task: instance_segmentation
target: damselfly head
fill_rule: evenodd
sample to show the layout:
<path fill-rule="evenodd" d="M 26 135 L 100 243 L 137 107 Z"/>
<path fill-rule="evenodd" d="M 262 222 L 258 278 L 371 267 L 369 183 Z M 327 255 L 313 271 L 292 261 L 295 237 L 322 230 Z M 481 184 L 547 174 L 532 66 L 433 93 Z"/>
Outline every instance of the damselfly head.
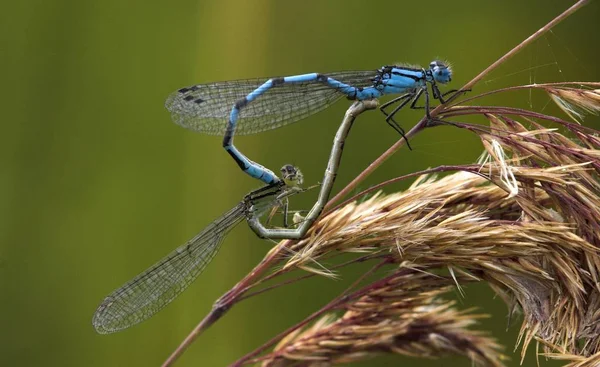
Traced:
<path fill-rule="evenodd" d="M 296 167 L 290 164 L 285 164 L 281 169 L 281 177 L 287 186 L 293 187 L 302 185 L 303 181 L 303 175 L 298 167 Z"/>
<path fill-rule="evenodd" d="M 445 62 L 437 60 L 435 60 L 430 63 L 430 68 L 433 77 L 436 82 L 444 84 L 450 82 L 452 74 L 451 68 L 449 64 Z"/>

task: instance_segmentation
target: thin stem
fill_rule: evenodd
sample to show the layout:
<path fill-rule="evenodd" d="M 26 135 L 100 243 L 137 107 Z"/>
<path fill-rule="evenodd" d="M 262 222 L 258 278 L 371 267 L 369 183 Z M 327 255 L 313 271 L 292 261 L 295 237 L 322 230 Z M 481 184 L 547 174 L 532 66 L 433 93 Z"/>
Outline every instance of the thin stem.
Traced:
<path fill-rule="evenodd" d="M 474 78 L 463 86 L 462 90 L 470 89 L 485 76 L 512 57 L 535 40 L 547 32 L 556 25 L 589 2 L 589 0 L 580 0 L 565 11 L 504 55 Z M 391 156 L 404 145 L 406 139 L 400 139 L 376 159 L 332 199 L 329 202 L 325 207 L 327 209 L 336 202 L 353 190 Z M 418 133 L 426 128 L 428 121 L 424 116 L 406 135 L 407 138 L 411 138 Z M 429 113 L 433 117 L 437 116 L 447 105 L 442 103 Z M 456 98 L 459 94 L 455 94 L 446 103 L 450 102 Z"/>
<path fill-rule="evenodd" d="M 345 291 L 319 310 L 315 312 L 297 324 L 289 328 L 273 338 L 258 348 L 244 356 L 231 365 L 231 367 L 238 367 L 245 363 L 245 362 L 259 354 L 272 345 L 276 343 L 284 337 L 294 331 L 302 327 L 303 327 L 323 314 L 332 310 L 344 304 L 350 297 L 347 296 L 349 291 L 354 288 L 367 277 L 384 265 L 389 262 L 385 260 L 373 266 L 369 271 L 368 271 L 363 274 L 345 290 Z"/>
<path fill-rule="evenodd" d="M 254 292 L 248 293 L 238 298 L 238 302 L 280 287 L 286 285 L 319 275 L 315 273 L 308 273 L 308 274 L 285 281 L 266 287 Z M 357 258 L 353 259 L 329 268 L 330 270 L 334 270 L 339 269 L 352 264 L 365 262 L 365 261 L 383 257 L 380 255 L 374 254 L 370 254 Z M 257 282 L 250 286 L 249 289 L 254 287 L 261 283 L 280 275 L 286 273 L 289 269 L 281 269 L 268 275 L 261 279 Z"/>
<path fill-rule="evenodd" d="M 162 367 L 167 367 L 172 365 L 185 351 L 201 333 L 222 317 L 228 310 L 247 290 L 249 285 L 261 274 L 267 270 L 279 255 L 279 249 L 286 247 L 292 241 L 288 240 L 284 240 L 274 247 L 260 263 L 246 276 L 231 289 L 215 302 L 212 309 L 204 318 L 188 335 L 163 364 Z"/>
<path fill-rule="evenodd" d="M 509 59 L 515 55 L 528 45 L 565 19 L 573 13 L 589 2 L 589 0 L 580 0 L 565 11 L 522 42 L 499 59 L 483 71 L 464 86 L 461 90 L 471 89 L 475 84 L 481 80 L 488 74 Z"/>
<path fill-rule="evenodd" d="M 551 82 L 553 83 L 532 84 L 516 86 L 502 88 L 476 95 L 448 104 L 447 105 L 447 109 L 451 107 L 478 99 L 487 96 L 503 92 L 525 89 L 544 89 L 547 87 L 558 87 L 575 86 L 573 85 L 581 86 L 596 87 L 600 86 L 600 83 L 596 82 Z"/>
<path fill-rule="evenodd" d="M 485 177 L 478 172 L 481 166 L 478 164 L 474 164 L 470 165 L 445 165 L 416 172 L 393 178 L 368 188 L 349 198 L 332 208 L 327 213 L 323 214 L 326 215 L 370 193 L 378 190 L 388 185 L 411 178 L 427 174 L 446 172 L 464 171 L 480 175 Z"/>
<path fill-rule="evenodd" d="M 477 114 L 491 114 L 514 115 L 525 117 L 529 117 L 554 122 L 562 125 L 569 126 L 573 124 L 560 118 L 544 114 L 523 109 L 508 107 L 486 106 L 464 106 L 462 107 L 457 107 L 443 112 L 443 117 L 445 118 Z M 443 124 L 449 124 L 449 123 L 442 121 L 439 122 Z"/>

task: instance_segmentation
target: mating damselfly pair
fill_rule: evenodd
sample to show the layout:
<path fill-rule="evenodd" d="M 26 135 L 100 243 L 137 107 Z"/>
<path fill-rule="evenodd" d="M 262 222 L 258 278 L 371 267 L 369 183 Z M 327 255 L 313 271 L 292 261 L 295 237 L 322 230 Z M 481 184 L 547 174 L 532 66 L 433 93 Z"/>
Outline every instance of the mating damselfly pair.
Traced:
<path fill-rule="evenodd" d="M 336 135 L 317 201 L 302 222 L 295 228 L 266 228 L 259 221 L 260 215 L 270 208 L 280 204 L 289 196 L 301 191 L 297 186 L 300 180 L 297 169 L 289 165 L 284 166 L 280 179 L 272 171 L 249 159 L 233 145 L 234 134 L 252 134 L 280 127 L 302 119 L 322 110 L 343 97 L 369 104 L 368 109 L 376 106 L 374 99 L 390 94 L 401 94 L 380 107 L 388 124 L 403 136 L 404 131 L 394 118 L 397 112 L 409 103 L 411 108 L 423 108 L 429 117 L 430 97 L 427 85 L 431 86 L 433 98 L 444 104 L 444 96 L 436 85 L 451 82 L 451 69 L 445 62 L 432 61 L 428 69 L 397 65 L 385 66 L 373 71 L 350 71 L 325 74 L 315 73 L 267 79 L 251 79 L 201 84 L 180 89 L 169 96 L 165 104 L 176 124 L 204 133 L 224 136 L 223 146 L 244 172 L 268 185 L 252 192 L 237 205 L 212 223 L 192 239 L 106 297 L 96 311 L 92 323 L 99 333 L 108 333 L 125 329 L 150 317 L 177 297 L 204 269 L 216 254 L 224 237 L 230 229 L 245 218 L 258 237 L 273 239 L 298 239 L 303 237 L 322 211 L 329 197 L 341 159 L 344 142 L 354 121 L 354 116 L 346 116 Z M 424 94 L 424 106 L 415 105 Z M 389 106 L 394 106 L 390 112 L 385 111 Z"/>

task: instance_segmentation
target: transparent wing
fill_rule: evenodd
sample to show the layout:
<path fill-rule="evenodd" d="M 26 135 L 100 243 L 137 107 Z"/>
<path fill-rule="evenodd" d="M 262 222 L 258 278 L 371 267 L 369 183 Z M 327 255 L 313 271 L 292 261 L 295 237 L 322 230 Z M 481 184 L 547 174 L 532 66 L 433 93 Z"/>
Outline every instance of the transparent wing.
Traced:
<path fill-rule="evenodd" d="M 106 297 L 95 312 L 92 322 L 97 332 L 104 334 L 118 331 L 129 327 L 150 317 L 163 308 L 187 288 L 198 276 L 210 262 L 218 251 L 223 239 L 228 232 L 245 217 L 246 205 L 242 202 L 208 226 L 201 232 L 185 244 L 181 246 L 157 263 Z"/>
<path fill-rule="evenodd" d="M 324 109 L 342 97 L 343 93 L 320 82 L 285 84 L 272 88 L 257 99 L 247 105 L 241 112 L 235 134 L 252 134 L 280 127 L 302 119 Z M 230 113 L 236 101 L 246 96 L 269 79 L 250 79 L 202 84 L 183 88 L 171 94 L 167 99 L 165 106 L 171 112 L 173 121 L 186 128 L 211 135 L 224 135 Z M 351 86 L 360 87 L 372 86 L 376 71 L 348 71 L 325 74 L 328 76 Z"/>

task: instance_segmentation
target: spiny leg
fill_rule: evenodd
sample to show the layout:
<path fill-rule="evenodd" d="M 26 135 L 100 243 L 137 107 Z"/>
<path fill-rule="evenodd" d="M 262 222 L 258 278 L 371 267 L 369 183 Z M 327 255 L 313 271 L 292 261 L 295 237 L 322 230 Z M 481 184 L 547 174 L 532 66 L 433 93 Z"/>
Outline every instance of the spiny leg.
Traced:
<path fill-rule="evenodd" d="M 471 91 L 471 89 L 461 89 L 459 90 L 455 89 L 442 93 L 439 99 L 442 104 L 450 101 L 456 98 L 456 96 L 460 95 L 461 94 L 466 94 L 466 93 Z M 447 96 L 447 95 L 452 95 L 448 98 L 446 99 L 442 98 Z"/>
<path fill-rule="evenodd" d="M 388 115 L 384 109 L 391 105 L 406 98 L 410 98 L 416 94 L 412 92 L 410 93 L 406 93 L 387 102 L 381 105 L 379 108 L 386 116 Z"/>
<path fill-rule="evenodd" d="M 454 89 L 447 91 L 443 93 L 440 92 L 438 87 L 437 88 L 437 85 L 431 87 L 434 93 L 434 99 L 435 99 L 439 100 L 441 104 L 444 104 L 451 100 L 455 98 L 455 94 L 456 95 L 469 92 L 472 89 L 460 90 Z M 426 107 L 422 106 L 414 106 L 413 109 L 423 109 Z M 452 95 L 448 98 L 443 98 L 447 96 L 448 95 Z M 438 107 L 436 106 L 432 106 L 433 108 Z"/>
<path fill-rule="evenodd" d="M 400 126 L 392 117 L 397 113 L 399 109 L 406 105 L 406 103 L 410 101 L 410 98 L 414 97 L 414 93 L 407 93 L 388 102 L 384 104 L 380 107 L 381 112 L 386 116 L 386 122 L 393 128 L 402 135 L 404 134 L 404 130 Z M 391 114 L 388 114 L 384 109 L 394 103 L 402 101 L 398 107 L 393 110 Z"/>
<path fill-rule="evenodd" d="M 458 95 L 470 91 L 470 89 L 466 90 L 455 90 L 457 89 L 450 90 L 442 94 L 436 84 L 432 84 L 432 88 L 435 99 L 439 100 L 442 105 L 453 99 Z M 426 110 L 428 121 L 428 125 L 431 126 L 438 125 L 444 123 L 448 123 L 452 124 L 453 123 L 445 121 L 435 118 L 431 118 L 429 111 L 429 107 L 428 103 L 430 99 L 426 98 Z M 444 99 L 444 96 L 452 94 L 449 99 Z"/>
<path fill-rule="evenodd" d="M 411 99 L 406 99 L 396 107 L 385 119 L 388 124 L 397 131 L 406 142 L 409 149 L 412 150 L 412 148 L 405 134 L 404 130 L 393 118 L 398 111 L 404 107 L 407 103 L 411 101 Z M 420 93 L 416 94 L 413 99 L 418 99 Z"/>
<path fill-rule="evenodd" d="M 279 210 L 279 205 L 276 205 L 272 207 L 269 213 L 265 222 L 266 227 L 267 226 L 271 226 L 271 222 L 272 222 L 274 217 L 278 214 Z"/>
<path fill-rule="evenodd" d="M 431 120 L 430 111 L 430 105 L 429 92 L 427 87 L 426 87 L 422 90 L 424 90 L 425 98 L 425 110 L 428 121 Z"/>
<path fill-rule="evenodd" d="M 441 104 L 445 103 L 443 97 L 443 95 L 435 82 L 432 82 L 431 85 L 432 90 L 433 94 L 433 98 L 440 101 Z"/>
<path fill-rule="evenodd" d="M 410 108 L 413 108 L 423 92 L 423 89 L 419 89 L 419 91 L 415 93 L 408 93 L 394 99 L 381 106 L 381 110 L 386 117 L 386 122 L 399 133 L 406 142 L 409 149 L 412 150 L 409 142 L 405 135 L 405 131 L 394 119 L 395 114 L 403 108 L 407 103 L 412 101 Z M 398 101 L 403 101 L 389 114 L 382 109 Z"/>
<path fill-rule="evenodd" d="M 432 84 L 433 97 L 441 102 L 439 104 L 444 104 L 456 97 L 458 94 L 465 93 L 470 90 L 451 90 L 444 93 L 441 93 L 439 89 L 436 84 Z M 436 119 L 432 119 L 430 115 L 430 109 L 428 92 L 429 91 L 425 90 L 425 107 L 428 123 L 427 121 L 428 126 L 438 125 L 441 120 Z M 452 94 L 449 99 L 444 99 L 444 96 Z"/>
<path fill-rule="evenodd" d="M 289 223 L 288 222 L 288 218 L 289 202 L 288 198 L 285 198 L 283 202 L 283 224 L 284 228 L 288 228 Z"/>
<path fill-rule="evenodd" d="M 427 87 L 422 87 L 419 91 L 410 106 L 411 109 L 425 109 L 426 111 L 426 115 L 428 119 L 431 119 L 430 114 L 430 105 L 429 92 Z M 419 98 L 424 92 L 425 98 L 425 106 L 416 106 L 416 104 L 419 99 Z M 436 93 L 434 89 L 434 91 L 434 96 Z"/>
<path fill-rule="evenodd" d="M 283 228 L 289 228 L 289 222 L 288 218 L 289 214 L 289 201 L 287 197 L 282 199 L 280 203 L 272 208 L 265 222 L 265 226 L 271 226 L 274 217 L 278 214 L 282 214 L 283 218 Z"/>

